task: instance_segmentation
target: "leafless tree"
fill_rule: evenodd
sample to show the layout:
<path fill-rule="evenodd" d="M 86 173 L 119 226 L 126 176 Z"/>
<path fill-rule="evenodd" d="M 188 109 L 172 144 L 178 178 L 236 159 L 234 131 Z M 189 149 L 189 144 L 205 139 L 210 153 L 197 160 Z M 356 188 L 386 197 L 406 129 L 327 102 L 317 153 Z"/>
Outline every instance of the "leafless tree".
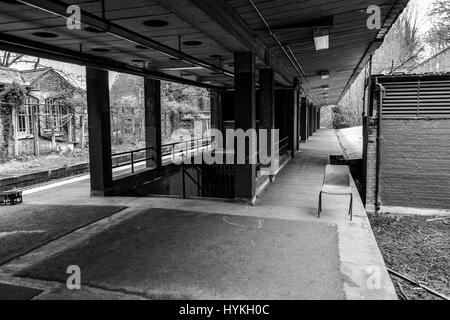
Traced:
<path fill-rule="evenodd" d="M 431 22 L 432 26 L 431 30 L 426 34 L 426 40 L 434 54 L 435 53 L 439 52 L 449 47 L 450 47 L 450 1 L 446 0 L 434 0 L 430 7 L 428 14 Z"/>
<path fill-rule="evenodd" d="M 421 59 L 421 57 L 425 49 L 424 42 L 420 34 L 418 24 L 418 16 L 416 7 L 412 4 L 407 6 L 407 7 L 394 24 L 385 38 L 384 42 L 374 55 L 373 64 L 373 71 L 376 73 L 389 73 L 403 69 L 416 65 Z"/>
<path fill-rule="evenodd" d="M 32 65 L 33 68 L 36 69 L 40 66 L 40 58 L 36 57 L 29 56 L 22 54 L 15 53 L 7 51 L 0 51 L 0 66 L 10 68 L 20 63 L 24 63 Z"/>

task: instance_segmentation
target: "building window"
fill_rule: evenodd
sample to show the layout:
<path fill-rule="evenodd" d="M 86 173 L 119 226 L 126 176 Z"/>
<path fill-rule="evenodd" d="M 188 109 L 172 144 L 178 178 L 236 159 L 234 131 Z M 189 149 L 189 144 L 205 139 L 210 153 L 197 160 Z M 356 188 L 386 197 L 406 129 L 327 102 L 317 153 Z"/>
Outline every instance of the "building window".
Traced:
<path fill-rule="evenodd" d="M 63 113 L 62 106 L 58 104 L 55 103 L 55 99 L 51 98 L 46 98 L 44 107 L 45 127 L 46 130 L 50 130 L 54 129 L 55 132 L 62 132 L 63 128 L 62 117 Z"/>
<path fill-rule="evenodd" d="M 25 104 L 18 109 L 17 114 L 17 123 L 18 133 L 21 135 L 33 135 L 33 111 L 37 114 L 38 110 L 39 100 L 31 96 L 27 96 Z"/>

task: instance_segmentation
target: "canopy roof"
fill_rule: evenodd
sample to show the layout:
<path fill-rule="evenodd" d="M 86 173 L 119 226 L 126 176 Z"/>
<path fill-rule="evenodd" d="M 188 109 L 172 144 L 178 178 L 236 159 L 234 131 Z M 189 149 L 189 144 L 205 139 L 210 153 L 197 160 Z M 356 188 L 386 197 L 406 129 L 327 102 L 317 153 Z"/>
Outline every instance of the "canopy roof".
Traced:
<path fill-rule="evenodd" d="M 0 48 L 65 61 L 108 68 L 209 87 L 233 88 L 233 52 L 253 50 L 257 59 L 257 67 L 262 68 L 270 66 L 276 70 L 276 81 L 279 86 L 293 86 L 296 76 L 300 78 L 304 92 L 319 105 L 336 103 L 376 49 L 395 20 L 407 4 L 408 0 L 349 0 L 345 1 L 337 0 L 214 0 L 107 0 L 102 10 L 102 1 L 92 0 L 69 0 L 61 1 L 39 0 L 0 0 L 2 8 L 0 15 Z M 71 4 L 78 4 L 81 9 L 82 30 L 71 30 L 66 26 L 67 8 Z M 381 10 L 381 30 L 369 30 L 365 24 L 369 15 L 366 11 L 370 5 L 377 5 Z M 326 32 L 329 36 L 329 49 L 316 51 L 313 32 Z M 321 72 L 329 72 L 329 79 L 322 79 Z M 329 86 L 327 99 L 324 94 L 324 86 Z"/>

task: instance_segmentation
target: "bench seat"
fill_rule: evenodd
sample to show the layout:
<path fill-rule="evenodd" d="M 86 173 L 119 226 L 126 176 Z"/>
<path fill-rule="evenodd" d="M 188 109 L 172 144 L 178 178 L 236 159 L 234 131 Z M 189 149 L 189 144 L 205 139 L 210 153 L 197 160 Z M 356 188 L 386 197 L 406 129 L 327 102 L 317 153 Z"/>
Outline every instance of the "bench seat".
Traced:
<path fill-rule="evenodd" d="M 10 190 L 8 191 L 4 191 L 0 192 L 0 204 L 7 205 L 13 205 L 17 204 L 22 203 L 22 190 Z"/>

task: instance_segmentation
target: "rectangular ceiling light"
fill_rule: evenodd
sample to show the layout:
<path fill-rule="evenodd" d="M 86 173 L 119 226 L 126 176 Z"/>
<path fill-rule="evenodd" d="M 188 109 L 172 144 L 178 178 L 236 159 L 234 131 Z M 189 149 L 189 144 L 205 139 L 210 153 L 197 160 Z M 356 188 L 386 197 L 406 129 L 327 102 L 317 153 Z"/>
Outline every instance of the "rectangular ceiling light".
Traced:
<path fill-rule="evenodd" d="M 329 47 L 329 35 L 328 30 L 324 29 L 315 29 L 314 32 L 314 40 L 316 51 L 321 50 L 328 49 Z"/>
<path fill-rule="evenodd" d="M 330 73 L 327 71 L 321 71 L 320 73 L 322 80 L 329 79 L 330 77 Z"/>

